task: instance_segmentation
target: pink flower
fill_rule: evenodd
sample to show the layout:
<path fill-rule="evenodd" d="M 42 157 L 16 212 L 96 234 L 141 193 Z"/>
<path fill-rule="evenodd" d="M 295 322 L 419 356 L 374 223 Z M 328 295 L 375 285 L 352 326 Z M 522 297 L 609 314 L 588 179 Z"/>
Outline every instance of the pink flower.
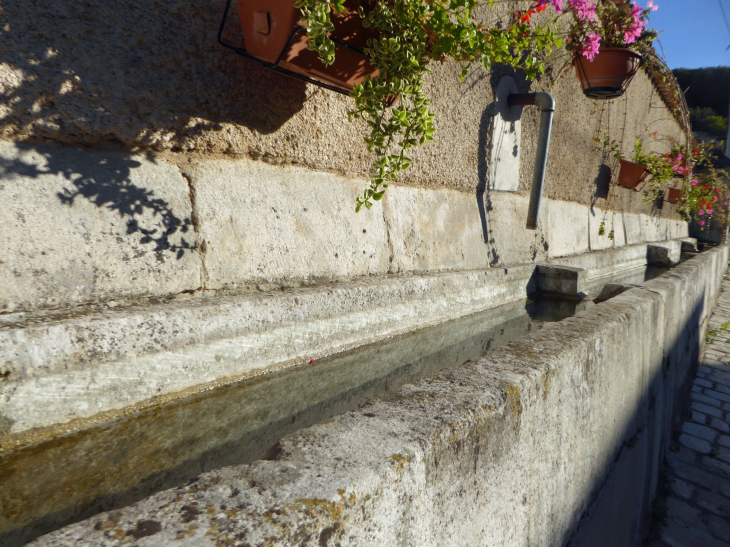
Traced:
<path fill-rule="evenodd" d="M 703 216 L 705 213 L 706 212 L 702 209 L 698 209 L 697 213 L 699 217 L 700 216 Z"/>
<path fill-rule="evenodd" d="M 577 16 L 581 19 L 587 19 L 591 21 L 595 21 L 595 12 L 597 7 L 597 3 L 592 3 L 588 0 L 568 0 L 569 2 L 576 11 Z"/>
<path fill-rule="evenodd" d="M 624 32 L 624 40 L 627 45 L 636 41 L 641 35 L 646 24 L 646 22 L 641 20 L 642 8 L 635 3 L 632 3 L 631 15 L 633 16 L 634 22 L 632 26 Z"/>
<path fill-rule="evenodd" d="M 595 55 L 599 54 L 600 47 L 601 37 L 595 33 L 591 33 L 586 36 L 585 42 L 583 46 L 581 54 L 585 57 L 591 62 L 593 62 Z"/>
<path fill-rule="evenodd" d="M 702 220 L 700 220 L 699 223 L 700 226 L 704 226 L 705 222 Z"/>
<path fill-rule="evenodd" d="M 538 8 L 544 6 L 548 3 L 554 6 L 556 13 L 561 13 L 563 9 L 563 0 L 538 0 L 536 7 Z"/>
<path fill-rule="evenodd" d="M 697 186 L 698 182 L 698 180 L 696 179 L 692 179 L 691 181 L 691 185 L 693 186 Z"/>
<path fill-rule="evenodd" d="M 708 215 L 712 215 L 714 210 L 715 209 L 709 208 L 711 209 L 707 209 L 707 211 L 706 211 Z"/>
<path fill-rule="evenodd" d="M 728 202 L 726 200 L 723 205 L 726 206 L 728 206 Z"/>
<path fill-rule="evenodd" d="M 647 4 L 647 8 L 653 10 L 651 11 L 656 11 L 658 8 L 658 6 L 651 0 L 649 0 Z"/>

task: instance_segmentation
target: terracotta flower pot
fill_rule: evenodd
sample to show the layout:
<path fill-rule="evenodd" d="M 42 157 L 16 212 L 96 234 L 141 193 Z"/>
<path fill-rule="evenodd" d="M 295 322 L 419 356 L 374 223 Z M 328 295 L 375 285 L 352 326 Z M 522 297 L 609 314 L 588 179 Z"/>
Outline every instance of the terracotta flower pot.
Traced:
<path fill-rule="evenodd" d="M 306 22 L 301 20 L 301 11 L 294 7 L 294 0 L 237 0 L 240 18 L 245 41 L 246 52 L 250 55 L 293 72 L 305 75 L 349 91 L 356 85 L 363 82 L 366 76 L 377 77 L 378 71 L 362 51 L 366 47 L 368 38 L 378 37 L 376 32 L 363 28 L 362 21 L 357 12 L 358 0 L 350 0 L 345 4 L 346 10 L 341 14 L 334 14 L 332 19 L 335 28 L 331 35 L 336 42 L 334 63 L 326 67 L 316 52 L 307 49 Z"/>
<path fill-rule="evenodd" d="M 639 191 L 642 189 L 650 173 L 646 167 L 640 164 L 623 160 L 621 159 L 618 183 L 621 186 Z"/>
<path fill-rule="evenodd" d="M 678 203 L 681 200 L 682 194 L 681 190 L 676 188 L 668 188 L 667 195 L 667 201 L 674 204 Z"/>
<path fill-rule="evenodd" d="M 582 56 L 576 56 L 573 62 L 584 93 L 589 98 L 605 100 L 620 97 L 625 91 L 638 68 L 642 57 L 630 49 L 624 48 L 602 48 L 592 62 Z"/>

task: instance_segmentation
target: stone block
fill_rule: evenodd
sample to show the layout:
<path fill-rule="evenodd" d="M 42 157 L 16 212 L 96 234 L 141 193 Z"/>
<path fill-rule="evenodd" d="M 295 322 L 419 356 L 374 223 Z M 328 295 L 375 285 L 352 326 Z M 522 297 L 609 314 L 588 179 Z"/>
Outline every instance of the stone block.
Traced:
<path fill-rule="evenodd" d="M 589 213 L 586 207 L 573 202 L 551 201 L 547 208 L 549 243 L 548 256 L 551 258 L 578 254 L 589 251 Z"/>
<path fill-rule="evenodd" d="M 682 434 L 679 438 L 679 442 L 684 446 L 690 449 L 704 454 L 708 454 L 712 451 L 712 447 L 710 443 L 704 440 L 698 438 L 691 435 L 686 434 Z"/>
<path fill-rule="evenodd" d="M 691 405 L 692 409 L 712 416 L 716 418 L 722 418 L 723 412 L 721 409 L 697 402 L 693 402 Z"/>
<path fill-rule="evenodd" d="M 684 238 L 680 240 L 681 246 L 681 253 L 688 252 L 698 252 L 697 245 L 697 240 L 694 238 Z"/>
<path fill-rule="evenodd" d="M 474 195 L 445 189 L 431 190 L 395 186 L 388 189 L 388 195 L 382 204 L 383 209 L 382 216 L 385 220 L 387 229 L 387 241 L 383 244 L 390 246 L 389 267 L 392 272 L 458 270 L 487 268 L 494 257 L 490 252 L 493 247 L 503 243 L 495 241 L 491 245 L 485 238 L 479 204 Z M 492 223 L 506 221 L 502 217 L 503 211 L 496 208 L 491 214 Z M 512 225 L 515 232 L 526 232 L 522 224 Z M 374 211 L 361 211 L 358 216 L 365 214 L 373 215 Z M 508 195 L 507 200 L 516 196 Z"/>
<path fill-rule="evenodd" d="M 586 269 L 564 266 L 555 266 L 543 264 L 538 264 L 536 268 L 538 288 L 542 291 L 551 292 L 574 296 L 579 296 L 584 293 L 587 281 Z"/>
<path fill-rule="evenodd" d="M 139 155 L 114 151 L 62 149 L 0 142 L 0 250 L 0 312 L 33 310 L 140 297 L 158 297 L 201 288 L 201 261 L 191 216 L 192 209 L 188 184 L 175 166 Z"/>
<path fill-rule="evenodd" d="M 714 442 L 718 436 L 717 432 L 712 429 L 702 425 L 694 424 L 689 422 L 685 422 L 682 427 L 682 431 L 688 434 L 710 442 Z"/>
<path fill-rule="evenodd" d="M 652 265 L 661 266 L 672 266 L 679 263 L 681 254 L 679 242 L 670 240 L 659 244 L 651 244 L 647 246 L 647 262 Z"/>
<path fill-rule="evenodd" d="M 694 380 L 693 384 L 700 387 L 707 388 L 713 388 L 714 386 L 713 382 L 698 377 Z"/>
<path fill-rule="evenodd" d="M 613 212 L 604 213 L 601 209 L 594 208 L 589 211 L 589 242 L 591 251 L 598 251 L 613 248 L 617 237 L 616 227 L 619 225 L 623 228 L 622 214 Z M 604 231 L 603 236 L 599 234 L 601 223 L 604 223 Z M 612 229 L 614 232 L 612 240 L 608 237 Z M 623 229 L 621 229 L 621 236 L 623 236 Z"/>
<path fill-rule="evenodd" d="M 713 390 L 705 389 L 703 394 L 707 396 L 726 403 L 730 403 L 730 395 Z"/>
<path fill-rule="evenodd" d="M 194 189 L 199 233 L 204 246 L 206 288 L 217 289 L 265 283 L 302 284 L 387 272 L 390 266 L 390 253 L 386 226 L 381 209 L 354 213 L 355 201 L 364 182 L 294 167 L 271 166 L 265 163 L 246 160 L 235 161 L 215 160 L 195 164 L 188 173 Z"/>
<path fill-rule="evenodd" d="M 722 402 L 714 398 L 706 396 L 707 395 L 695 393 L 693 392 L 691 395 L 692 400 L 698 402 L 706 404 L 710 406 L 714 406 L 721 409 Z"/>

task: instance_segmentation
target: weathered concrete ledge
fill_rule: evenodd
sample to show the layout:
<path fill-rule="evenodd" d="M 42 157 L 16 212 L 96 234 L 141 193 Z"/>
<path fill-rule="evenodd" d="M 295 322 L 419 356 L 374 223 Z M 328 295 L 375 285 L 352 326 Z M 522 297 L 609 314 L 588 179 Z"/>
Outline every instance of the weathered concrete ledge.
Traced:
<path fill-rule="evenodd" d="M 581 273 L 581 283 L 565 279 L 570 287 L 547 286 L 543 268 L 555 270 L 555 266 L 538 266 L 537 276 L 533 265 L 425 275 L 401 275 L 365 278 L 350 283 L 233 297 L 188 297 L 162 305 L 126 310 L 113 310 L 64 319 L 41 320 L 0 330 L 0 365 L 4 380 L 0 385 L 0 413 L 6 425 L 0 431 L 4 444 L 26 443 L 15 437 L 35 429 L 92 417 L 99 412 L 125 408 L 147 401 L 184 394 L 286 367 L 394 335 L 523 299 L 539 288 L 573 295 L 588 289 L 587 271 L 593 274 L 590 281 L 647 265 L 647 245 L 639 245 L 576 256 L 568 260 L 574 267 L 565 266 L 560 259 L 558 269 Z"/>
<path fill-rule="evenodd" d="M 672 241 L 647 245 L 647 254 L 649 264 L 664 266 L 671 266 L 676 264 L 680 261 L 682 245 L 685 244 L 681 241 Z"/>
<path fill-rule="evenodd" d="M 189 486 L 159 493 L 138 504 L 89 519 L 35 540 L 34 546 L 112 546 L 133 542 L 141 547 L 157 545 L 215 545 L 242 543 L 253 545 L 515 545 L 636 545 L 654 493 L 659 464 L 667 445 L 676 401 L 695 363 L 729 255 L 726 246 L 703 253 L 654 280 L 464 366 L 418 382 L 363 407 L 284 439 L 275 459 L 206 473 Z"/>

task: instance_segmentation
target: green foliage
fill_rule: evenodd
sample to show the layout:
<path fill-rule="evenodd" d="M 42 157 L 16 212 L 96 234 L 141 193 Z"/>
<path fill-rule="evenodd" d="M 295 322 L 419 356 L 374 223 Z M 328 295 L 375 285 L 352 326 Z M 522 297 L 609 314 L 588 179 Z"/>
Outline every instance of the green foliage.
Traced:
<path fill-rule="evenodd" d="M 693 130 L 704 132 L 717 139 L 723 139 L 727 136 L 728 122 L 727 118 L 717 115 L 713 108 L 692 107 L 690 110 L 690 118 Z"/>
<path fill-rule="evenodd" d="M 728 205 L 730 198 L 730 192 L 727 186 L 728 174 L 724 171 L 711 168 L 705 168 L 683 188 L 682 198 L 677 209 L 687 221 L 696 221 L 702 229 L 712 220 L 723 226 L 727 225 L 730 220 L 730 209 Z"/>
<path fill-rule="evenodd" d="M 678 172 L 675 170 L 676 158 L 681 157 L 681 149 L 677 146 L 669 154 L 662 154 L 651 152 L 644 152 L 641 138 L 637 137 L 634 150 L 632 161 L 645 166 L 651 174 L 649 181 L 649 191 L 644 194 L 644 202 L 654 201 L 670 180 L 678 176 Z"/>
<path fill-rule="evenodd" d="M 730 323 L 726 321 L 722 325 L 722 326 L 717 329 L 708 329 L 706 333 L 706 342 L 712 342 L 718 336 L 720 332 L 724 332 L 728 330 Z"/>
<path fill-rule="evenodd" d="M 552 49 L 562 46 L 562 40 L 548 27 L 530 26 L 530 17 L 515 17 L 512 23 L 501 28 L 485 28 L 474 16 L 474 9 L 485 2 L 477 0 L 379 0 L 370 2 L 360 2 L 358 10 L 365 27 L 378 30 L 380 38 L 369 40 L 365 51 L 380 73 L 377 79 L 368 78 L 351 92 L 356 107 L 348 113 L 350 118 L 363 120 L 371 130 L 365 140 L 368 150 L 375 155 L 370 185 L 357 200 L 356 209 L 371 208 L 374 202 L 382 199 L 385 189 L 412 163 L 406 152 L 411 148 L 433 140 L 435 131 L 434 116 L 430 109 L 430 101 L 423 91 L 424 75 L 429 72 L 428 62 L 452 60 L 461 65 L 461 80 L 465 78 L 474 64 L 488 70 L 493 62 L 524 70 L 528 78 L 533 79 L 544 70 L 543 59 Z M 295 5 L 300 8 L 308 23 L 309 48 L 317 52 L 326 65 L 334 60 L 334 46 L 327 33 L 333 29 L 329 12 L 345 10 L 344 0 L 298 0 Z M 392 110 L 387 107 L 397 96 L 399 100 Z"/>
<path fill-rule="evenodd" d="M 710 108 L 714 111 L 714 115 L 722 116 L 728 113 L 730 86 L 730 67 L 714 67 L 695 69 L 675 69 L 673 72 L 682 89 L 685 90 L 685 96 L 689 107 Z"/>

